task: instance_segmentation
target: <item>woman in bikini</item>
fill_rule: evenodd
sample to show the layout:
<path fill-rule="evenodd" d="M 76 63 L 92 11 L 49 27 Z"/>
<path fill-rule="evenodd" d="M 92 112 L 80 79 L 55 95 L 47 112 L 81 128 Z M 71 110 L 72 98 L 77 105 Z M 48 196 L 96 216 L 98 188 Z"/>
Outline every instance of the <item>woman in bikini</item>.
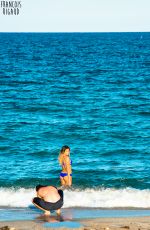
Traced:
<path fill-rule="evenodd" d="M 72 184 L 72 169 L 71 164 L 72 166 L 72 161 L 70 159 L 70 148 L 67 146 L 63 146 L 61 149 L 59 156 L 59 162 L 62 168 L 62 170 L 60 174 L 60 179 L 62 187 L 63 186 L 71 186 Z"/>

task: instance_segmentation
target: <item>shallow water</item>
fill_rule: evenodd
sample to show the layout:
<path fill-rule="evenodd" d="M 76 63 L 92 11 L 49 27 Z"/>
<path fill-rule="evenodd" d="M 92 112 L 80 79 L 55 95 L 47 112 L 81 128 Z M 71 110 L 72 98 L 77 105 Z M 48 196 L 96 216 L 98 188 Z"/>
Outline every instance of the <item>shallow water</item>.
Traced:
<path fill-rule="evenodd" d="M 38 210 L 34 208 L 11 208 L 11 209 L 7 207 L 8 208 L 0 208 L 0 221 L 5 221 L 26 220 L 32 220 L 43 223 L 48 223 L 53 224 L 70 222 L 70 224 L 75 222 L 78 224 L 77 220 L 78 221 L 80 221 L 80 219 L 88 219 L 92 218 L 109 217 L 135 217 L 150 216 L 150 210 L 146 209 L 132 209 L 134 210 L 128 209 L 93 209 L 89 208 L 83 209 L 78 208 L 66 209 L 62 209 L 62 216 L 60 220 L 58 220 L 55 213 L 52 213 L 52 216 L 48 218 L 43 216 L 43 212 Z"/>

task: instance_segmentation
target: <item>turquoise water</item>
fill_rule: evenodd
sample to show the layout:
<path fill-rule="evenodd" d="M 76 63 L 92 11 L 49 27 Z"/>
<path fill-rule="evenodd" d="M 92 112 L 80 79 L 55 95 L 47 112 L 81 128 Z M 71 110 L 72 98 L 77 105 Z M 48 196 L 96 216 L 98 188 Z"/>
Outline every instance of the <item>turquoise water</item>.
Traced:
<path fill-rule="evenodd" d="M 73 188 L 80 189 L 91 188 L 95 189 L 102 188 L 123 189 L 128 187 L 139 190 L 150 189 L 150 181 L 149 177 L 150 171 L 149 163 L 150 157 L 150 73 L 150 33 L 40 33 L 0 33 L 0 135 L 0 188 L 32 188 L 39 183 L 59 185 L 59 174 L 61 170 L 57 160 L 60 148 L 64 145 L 69 145 L 71 149 L 71 157 L 73 161 Z"/>

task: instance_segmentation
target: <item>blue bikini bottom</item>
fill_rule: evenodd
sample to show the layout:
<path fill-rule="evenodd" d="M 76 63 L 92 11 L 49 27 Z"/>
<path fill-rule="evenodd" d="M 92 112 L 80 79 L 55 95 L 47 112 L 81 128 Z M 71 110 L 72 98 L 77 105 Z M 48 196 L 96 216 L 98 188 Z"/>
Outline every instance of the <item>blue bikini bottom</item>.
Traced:
<path fill-rule="evenodd" d="M 65 173 L 61 172 L 60 175 L 60 177 L 63 177 L 68 176 L 68 173 Z M 69 175 L 72 176 L 72 174 Z"/>

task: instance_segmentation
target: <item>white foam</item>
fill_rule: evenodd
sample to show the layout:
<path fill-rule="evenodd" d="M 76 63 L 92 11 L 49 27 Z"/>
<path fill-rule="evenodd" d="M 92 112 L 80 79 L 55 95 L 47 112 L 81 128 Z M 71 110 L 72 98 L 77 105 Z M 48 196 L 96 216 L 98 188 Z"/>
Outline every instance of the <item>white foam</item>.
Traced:
<path fill-rule="evenodd" d="M 84 190 L 76 189 L 72 191 L 66 190 L 64 192 L 64 207 L 79 207 L 108 208 L 125 207 L 129 207 L 150 208 L 150 190 L 140 190 L 131 188 L 119 189 L 112 189 L 106 188 L 108 189 L 101 188 L 103 189 L 86 189 Z M 8 188 L 0 188 L 0 206 L 15 207 L 27 207 L 32 204 L 32 199 L 36 194 L 34 190 L 32 189 L 27 189 L 21 188 L 17 190 L 16 190 L 12 188 L 6 189 Z"/>
<path fill-rule="evenodd" d="M 17 190 L 16 190 L 13 188 L 8 189 L 6 188 L 0 188 L 0 206 L 17 207 L 28 207 L 31 203 L 32 198 L 35 196 L 35 193 L 33 189 L 27 189 L 21 188 Z"/>

